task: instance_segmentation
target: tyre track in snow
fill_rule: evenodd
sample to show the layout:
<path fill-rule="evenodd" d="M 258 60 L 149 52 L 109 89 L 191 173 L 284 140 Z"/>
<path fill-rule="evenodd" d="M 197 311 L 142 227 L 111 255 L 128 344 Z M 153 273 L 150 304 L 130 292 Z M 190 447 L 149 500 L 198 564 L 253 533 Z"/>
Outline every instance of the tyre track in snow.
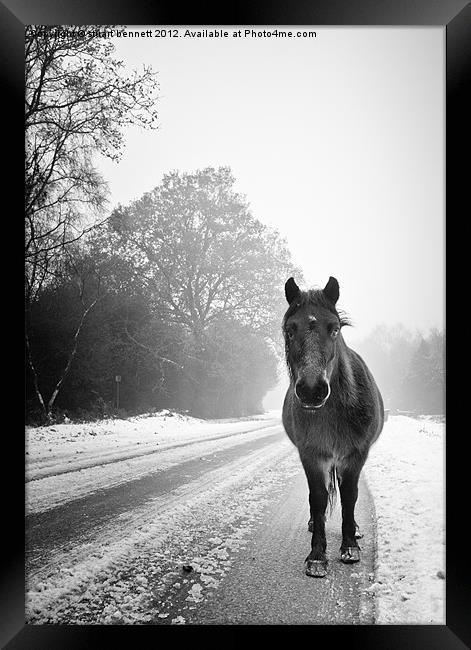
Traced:
<path fill-rule="evenodd" d="M 92 466 L 79 467 L 74 471 L 69 471 L 43 477 L 26 483 L 26 506 L 28 515 L 45 511 L 111 488 L 163 471 L 180 464 L 185 461 L 207 456 L 215 451 L 232 447 L 270 435 L 280 429 L 279 422 L 275 425 L 263 426 L 242 431 L 236 431 L 229 434 L 225 433 L 217 436 L 199 436 L 184 443 L 171 443 L 163 445 L 151 453 L 138 454 L 126 460 L 120 457 L 122 449 L 112 452 L 117 456 L 113 462 L 99 464 L 96 458 Z M 76 462 L 69 459 L 66 464 Z"/>
<path fill-rule="evenodd" d="M 375 541 L 375 519 L 372 499 L 365 480 L 360 479 L 356 518 L 364 537 L 358 541 L 362 551 L 361 563 L 346 565 L 340 561 L 339 550 L 341 543 L 341 513 L 339 503 L 326 524 L 327 554 L 329 561 L 327 578 L 317 579 L 306 576 L 304 572 L 304 560 L 310 550 L 311 535 L 307 530 L 309 515 L 307 482 L 302 472 L 270 507 L 252 534 L 249 544 L 235 560 L 231 570 L 213 594 L 191 611 L 180 600 L 181 611 L 174 606 L 172 620 L 182 614 L 186 624 L 302 624 L 306 625 L 343 624 L 373 624 L 375 619 L 373 594 L 369 592 L 374 575 Z"/>

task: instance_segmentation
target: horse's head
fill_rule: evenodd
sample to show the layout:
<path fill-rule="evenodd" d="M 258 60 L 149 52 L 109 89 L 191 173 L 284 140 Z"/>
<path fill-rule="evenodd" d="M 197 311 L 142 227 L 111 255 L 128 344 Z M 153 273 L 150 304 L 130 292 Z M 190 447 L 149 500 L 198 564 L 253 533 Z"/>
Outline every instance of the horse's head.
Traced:
<path fill-rule="evenodd" d="M 301 291 L 292 277 L 285 283 L 285 293 L 289 306 L 283 320 L 283 331 L 285 339 L 286 358 L 296 397 L 302 408 L 309 410 L 322 408 L 330 396 L 330 380 L 335 365 L 340 329 L 347 321 L 341 318 L 335 306 L 339 296 L 339 285 L 335 278 L 331 277 L 323 290 Z"/>

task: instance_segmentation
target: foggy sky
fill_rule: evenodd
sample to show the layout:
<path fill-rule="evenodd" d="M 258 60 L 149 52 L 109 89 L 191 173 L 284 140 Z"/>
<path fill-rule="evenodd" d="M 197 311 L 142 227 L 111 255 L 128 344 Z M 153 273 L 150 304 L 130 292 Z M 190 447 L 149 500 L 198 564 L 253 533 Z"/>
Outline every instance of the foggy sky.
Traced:
<path fill-rule="evenodd" d="M 247 195 L 254 217 L 277 228 L 287 238 L 295 263 L 301 266 L 310 285 L 324 285 L 330 274 L 339 280 L 341 293 L 339 304 L 354 320 L 346 339 L 362 338 L 378 323 L 404 323 L 409 329 L 443 328 L 444 288 L 444 28 L 316 28 L 317 39 L 148 39 L 117 41 L 117 54 L 131 68 L 150 64 L 160 73 L 160 128 L 156 132 L 126 131 L 126 151 L 119 165 L 102 159 L 99 166 L 111 189 L 111 206 L 131 201 L 154 188 L 168 170 L 193 171 L 208 166 L 230 165 L 237 180 L 237 190 Z"/>

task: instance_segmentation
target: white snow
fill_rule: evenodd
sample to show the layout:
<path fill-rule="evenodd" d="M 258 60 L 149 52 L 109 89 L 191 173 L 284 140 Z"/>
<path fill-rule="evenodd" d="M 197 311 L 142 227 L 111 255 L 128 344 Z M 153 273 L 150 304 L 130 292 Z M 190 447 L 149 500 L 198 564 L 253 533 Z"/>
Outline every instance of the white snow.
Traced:
<path fill-rule="evenodd" d="M 369 589 L 376 595 L 376 622 L 380 624 L 445 624 L 445 563 L 444 458 L 444 424 L 425 417 L 418 419 L 402 416 L 392 416 L 388 420 L 380 437 L 371 450 L 365 467 L 366 477 L 375 503 L 377 524 L 377 551 L 375 580 Z"/>

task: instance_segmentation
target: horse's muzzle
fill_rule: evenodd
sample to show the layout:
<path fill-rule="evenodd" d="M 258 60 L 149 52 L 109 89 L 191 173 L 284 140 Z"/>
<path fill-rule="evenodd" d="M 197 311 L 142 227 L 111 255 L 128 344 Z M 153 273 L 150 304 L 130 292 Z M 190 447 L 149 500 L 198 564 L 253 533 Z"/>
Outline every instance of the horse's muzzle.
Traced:
<path fill-rule="evenodd" d="M 300 379 L 296 382 L 294 391 L 296 396 L 299 401 L 302 408 L 306 410 L 314 410 L 322 408 L 325 404 L 330 394 L 330 385 L 326 380 L 322 379 L 318 381 L 312 386 L 308 384 L 305 379 Z"/>

